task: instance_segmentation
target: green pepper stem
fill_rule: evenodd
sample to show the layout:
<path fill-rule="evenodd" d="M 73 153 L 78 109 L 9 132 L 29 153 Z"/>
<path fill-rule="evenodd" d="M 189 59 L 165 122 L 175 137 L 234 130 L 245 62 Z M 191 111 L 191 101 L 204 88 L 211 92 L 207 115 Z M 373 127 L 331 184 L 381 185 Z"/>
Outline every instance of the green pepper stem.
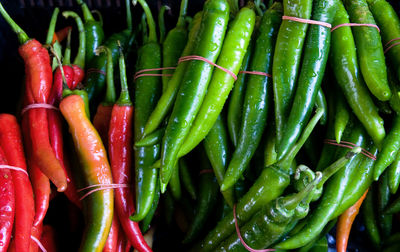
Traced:
<path fill-rule="evenodd" d="M 230 13 L 233 13 L 235 16 L 238 11 L 239 11 L 239 7 L 238 0 L 228 0 L 228 2 L 230 9 Z"/>
<path fill-rule="evenodd" d="M 345 156 L 340 158 L 332 164 L 323 170 L 322 174 L 323 174 L 322 178 L 318 185 L 317 184 L 317 188 L 321 188 L 326 181 L 333 175 L 338 171 L 351 159 L 356 155 L 360 153 L 362 149 L 361 147 L 355 147 L 355 148 L 347 153 L 346 154 Z"/>
<path fill-rule="evenodd" d="M 127 78 L 126 73 L 126 68 L 124 56 L 120 41 L 118 41 L 119 53 L 120 54 L 119 59 L 120 80 L 121 84 L 121 93 L 119 98 L 116 103 L 121 106 L 131 106 L 132 104 L 129 94 Z"/>
<path fill-rule="evenodd" d="M 63 61 L 65 65 L 70 65 L 71 51 L 71 30 L 69 30 L 67 38 L 67 42 Z"/>
<path fill-rule="evenodd" d="M 149 33 L 148 42 L 157 42 L 157 36 L 156 29 L 156 25 L 150 9 L 145 0 L 132 0 L 134 6 L 138 1 L 140 5 L 141 5 L 146 15 L 147 21 L 147 23 L 149 27 Z"/>
<path fill-rule="evenodd" d="M 57 19 L 59 12 L 59 8 L 55 8 L 53 12 L 49 26 L 47 35 L 46 40 L 46 45 L 51 45 L 52 43 L 55 31 L 55 27 L 56 25 Z"/>
<path fill-rule="evenodd" d="M 72 11 L 64 11 L 62 14 L 65 18 L 72 17 L 75 21 L 78 28 L 79 36 L 79 43 L 78 52 L 73 64 L 78 66 L 82 69 L 84 69 L 85 65 L 85 59 L 86 43 L 86 39 L 84 25 L 82 21 L 82 20 L 78 14 Z"/>
<path fill-rule="evenodd" d="M 141 22 L 142 40 L 143 44 L 146 44 L 148 40 L 148 32 L 146 20 L 146 16 L 144 12 L 141 18 Z"/>
<path fill-rule="evenodd" d="M 163 43 L 165 36 L 166 30 L 165 26 L 165 22 L 164 15 L 166 10 L 170 10 L 170 7 L 166 5 L 162 5 L 164 6 L 161 6 L 158 17 L 158 21 L 160 34 L 160 43 Z"/>
<path fill-rule="evenodd" d="M 85 21 L 86 22 L 91 21 L 95 21 L 94 17 L 93 16 L 86 3 L 85 3 L 81 0 L 76 0 L 77 4 L 80 5 L 82 10 Z"/>
<path fill-rule="evenodd" d="M 189 0 L 181 0 L 180 11 L 176 27 L 185 27 L 186 23 L 186 19 L 185 19 L 187 11 L 188 1 Z"/>
<path fill-rule="evenodd" d="M 99 22 L 100 26 L 103 26 L 103 18 L 101 12 L 98 10 L 92 10 L 91 12 L 92 14 L 96 14 L 98 18 L 98 21 L 96 22 Z"/>
<path fill-rule="evenodd" d="M 133 30 L 132 15 L 130 5 L 130 0 L 125 0 L 126 10 L 126 17 L 127 25 L 127 29 L 132 32 Z"/>
<path fill-rule="evenodd" d="M 112 53 L 110 49 L 108 47 L 104 46 L 100 46 L 95 50 L 95 54 L 98 55 L 101 53 L 106 53 L 107 57 L 106 70 L 106 82 L 107 84 L 106 89 L 106 93 L 102 103 L 104 105 L 112 105 L 115 103 L 116 99 L 116 95 L 114 83 L 114 71 L 112 57 Z"/>
<path fill-rule="evenodd" d="M 6 11 L 1 3 L 0 4 L 0 13 L 10 26 L 15 33 L 17 34 L 19 42 L 21 45 L 28 41 L 30 39 L 23 29 L 22 28 L 16 24 L 14 20 L 12 19 Z"/>
<path fill-rule="evenodd" d="M 319 120 L 323 115 L 324 113 L 324 109 L 319 107 L 316 111 L 316 113 L 311 119 L 304 130 L 299 140 L 279 162 L 282 166 L 280 167 L 290 167 L 291 164 L 297 154 L 308 138 L 312 132 Z"/>
<path fill-rule="evenodd" d="M 255 3 L 255 8 L 258 15 L 261 16 L 263 15 L 263 13 L 260 6 L 261 4 L 261 0 L 256 0 Z"/>
<path fill-rule="evenodd" d="M 281 200 L 279 203 L 281 208 L 284 208 L 288 210 L 292 210 L 296 208 L 300 203 L 302 200 L 306 198 L 309 194 L 320 182 L 322 178 L 322 176 L 321 172 L 316 172 L 316 176 L 314 180 L 310 183 L 303 189 L 299 192 L 298 193 L 281 198 Z"/>
<path fill-rule="evenodd" d="M 64 91 L 64 90 L 69 91 L 70 91 L 69 87 L 68 87 L 63 68 L 63 65 L 61 61 L 60 57 L 56 51 L 54 50 L 53 46 L 50 45 L 50 50 L 56 59 L 58 63 L 59 67 L 62 76 L 63 84 L 63 93 Z"/>

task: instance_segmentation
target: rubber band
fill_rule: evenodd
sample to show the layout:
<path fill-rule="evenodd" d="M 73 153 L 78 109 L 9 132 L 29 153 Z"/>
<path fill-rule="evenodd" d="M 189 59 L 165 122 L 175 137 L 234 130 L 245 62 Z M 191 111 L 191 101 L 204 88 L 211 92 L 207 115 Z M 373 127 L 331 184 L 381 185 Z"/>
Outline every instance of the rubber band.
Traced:
<path fill-rule="evenodd" d="M 0 165 L 0 169 L 6 169 L 18 171 L 23 172 L 25 174 L 29 177 L 29 176 L 26 170 L 22 169 L 23 168 L 13 166 L 5 165 Z"/>
<path fill-rule="evenodd" d="M 385 44 L 384 47 L 386 47 L 391 43 L 395 41 L 400 40 L 400 37 L 392 39 Z"/>
<path fill-rule="evenodd" d="M 143 69 L 139 71 L 134 74 L 134 79 L 136 82 L 136 79 L 141 77 L 148 76 L 172 76 L 172 74 L 144 74 L 142 73 L 153 71 L 168 70 L 172 70 L 177 68 L 175 67 L 164 67 L 160 68 L 155 68 L 147 69 Z"/>
<path fill-rule="evenodd" d="M 93 188 L 96 188 L 95 189 L 91 190 L 85 194 L 79 199 L 82 200 L 91 194 L 98 191 L 103 190 L 113 189 L 122 188 L 127 188 L 130 186 L 127 184 L 94 184 L 96 185 L 91 185 L 87 187 L 77 190 L 77 192 L 79 192 L 83 191 L 87 189 Z M 99 187 L 97 188 L 94 187 Z"/>
<path fill-rule="evenodd" d="M 325 139 L 324 142 L 326 144 L 334 145 L 337 146 L 352 149 L 358 145 L 355 144 L 350 142 L 344 141 L 340 141 L 342 142 L 338 143 L 334 140 L 330 139 Z M 363 148 L 361 148 L 361 154 L 363 154 L 365 156 L 374 160 L 376 160 L 376 156 L 371 153 Z"/>
<path fill-rule="evenodd" d="M 91 73 L 98 73 L 103 75 L 106 76 L 106 72 L 103 71 L 99 69 L 91 68 L 87 70 L 86 73 L 88 75 Z"/>
<path fill-rule="evenodd" d="M 21 114 L 22 115 L 27 111 L 31 109 L 42 108 L 48 109 L 59 110 L 58 108 L 52 105 L 44 103 L 36 103 L 28 105 L 26 107 L 22 109 Z"/>
<path fill-rule="evenodd" d="M 247 245 L 244 240 L 242 236 L 241 235 L 237 220 L 236 213 L 236 204 L 234 204 L 233 209 L 233 214 L 236 231 L 237 234 L 242 244 L 248 251 L 253 252 L 262 252 L 275 251 L 275 249 L 254 249 Z"/>
<path fill-rule="evenodd" d="M 392 48 L 400 44 L 400 42 L 397 42 L 393 44 L 388 47 L 384 50 L 384 54 L 385 54 Z"/>
<path fill-rule="evenodd" d="M 272 75 L 268 73 L 257 71 L 240 71 L 239 74 L 246 74 L 259 75 L 268 77 L 272 78 Z"/>
<path fill-rule="evenodd" d="M 379 32 L 380 32 L 380 28 L 375 24 L 369 24 L 353 23 L 342 23 L 344 24 L 340 24 L 336 26 L 331 29 L 331 32 L 337 29 L 338 28 L 346 26 L 350 26 L 351 28 L 351 26 L 358 27 L 362 26 L 373 27 L 377 29 L 378 31 Z"/>
<path fill-rule="evenodd" d="M 332 25 L 330 23 L 319 21 L 307 19 L 300 18 L 296 17 L 288 16 L 282 16 L 282 20 L 289 20 L 298 22 L 302 23 L 311 24 L 320 25 L 326 27 L 330 29 L 332 28 Z"/>
<path fill-rule="evenodd" d="M 214 173 L 213 169 L 203 169 L 205 170 L 201 170 L 199 173 L 199 175 L 210 173 Z"/>
<path fill-rule="evenodd" d="M 41 250 L 43 252 L 47 252 L 47 251 L 41 242 L 35 237 L 31 235 L 31 239 L 36 243 Z"/>
<path fill-rule="evenodd" d="M 211 61 L 201 56 L 194 55 L 190 55 L 188 56 L 187 56 L 179 58 L 178 63 L 178 64 L 184 61 L 194 60 L 198 60 L 206 62 L 210 64 L 227 73 L 233 77 L 235 81 L 237 80 L 237 76 L 231 71 L 230 70 L 218 65 Z"/>

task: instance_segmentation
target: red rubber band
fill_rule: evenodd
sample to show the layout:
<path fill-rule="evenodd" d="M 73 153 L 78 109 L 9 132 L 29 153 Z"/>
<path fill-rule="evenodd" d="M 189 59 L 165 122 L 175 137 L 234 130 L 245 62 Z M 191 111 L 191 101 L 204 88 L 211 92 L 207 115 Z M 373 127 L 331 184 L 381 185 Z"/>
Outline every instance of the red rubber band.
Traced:
<path fill-rule="evenodd" d="M 391 43 L 395 41 L 400 40 L 400 38 L 395 38 L 393 39 L 392 39 L 385 44 L 384 47 L 386 47 Z"/>
<path fill-rule="evenodd" d="M 98 73 L 103 75 L 106 76 L 106 72 L 103 71 L 99 69 L 91 68 L 87 70 L 86 74 L 89 75 L 91 73 Z"/>
<path fill-rule="evenodd" d="M 384 54 L 385 54 L 392 48 L 400 44 L 400 42 L 397 42 L 393 44 L 388 47 L 384 50 Z"/>
<path fill-rule="evenodd" d="M 268 77 L 272 78 L 272 75 L 268 73 L 257 71 L 240 71 L 239 74 L 246 74 L 259 75 Z"/>
<path fill-rule="evenodd" d="M 235 224 L 236 232 L 242 244 L 248 251 L 253 252 L 264 252 L 275 251 L 275 249 L 254 249 L 247 245 L 241 235 L 237 220 L 236 213 L 236 204 L 234 204 L 233 209 L 233 215 Z"/>
<path fill-rule="evenodd" d="M 13 166 L 5 165 L 0 165 L 0 169 L 6 169 L 18 171 L 23 172 L 25 174 L 29 177 L 29 176 L 26 170 L 22 169 L 23 168 Z"/>
<path fill-rule="evenodd" d="M 237 80 L 237 76 L 231 71 L 230 70 L 218 65 L 211 61 L 201 56 L 193 55 L 189 55 L 191 56 L 187 56 L 179 58 L 178 63 L 178 64 L 184 61 L 194 60 L 198 60 L 206 62 L 210 64 L 227 73 L 233 77 L 235 81 Z"/>
<path fill-rule="evenodd" d="M 48 109 L 59 110 L 58 108 L 52 105 L 44 103 L 35 103 L 33 104 L 27 105 L 26 107 L 22 109 L 21 114 L 21 115 L 23 114 L 27 111 L 31 109 L 42 108 Z"/>
<path fill-rule="evenodd" d="M 91 194 L 98 191 L 103 190 L 113 189 L 122 188 L 127 188 L 130 186 L 127 184 L 94 184 L 96 185 L 91 185 L 87 187 L 77 190 L 77 192 L 80 192 L 87 189 L 94 188 L 96 189 L 94 189 L 91 190 L 81 197 L 80 200 L 82 200 Z M 96 186 L 97 188 L 95 188 Z"/>
<path fill-rule="evenodd" d="M 302 23 L 311 24 L 320 25 L 329 28 L 329 29 L 333 27 L 332 26 L 330 23 L 319 21 L 314 20 L 306 19 L 290 16 L 282 16 L 282 20 L 289 20 L 298 22 Z"/>
<path fill-rule="evenodd" d="M 205 170 L 201 170 L 199 173 L 199 175 L 205 174 L 208 173 L 213 173 L 215 172 L 211 169 L 203 169 Z"/>
<path fill-rule="evenodd" d="M 134 82 L 138 78 L 146 76 L 172 76 L 172 74 L 141 74 L 143 73 L 153 71 L 168 70 L 172 70 L 177 68 L 175 67 L 162 67 L 164 68 L 159 68 L 143 69 L 139 71 L 134 74 Z"/>
<path fill-rule="evenodd" d="M 325 139 L 324 142 L 326 144 L 334 145 L 337 146 L 352 149 L 358 145 L 355 144 L 350 142 L 344 141 L 340 141 L 342 142 L 338 143 L 334 140 L 330 139 Z M 374 160 L 376 160 L 376 156 L 371 153 L 363 148 L 360 149 L 362 149 L 361 154 L 363 154 L 365 156 Z"/>
<path fill-rule="evenodd" d="M 336 26 L 331 29 L 331 32 L 337 29 L 338 28 L 346 26 L 350 26 L 351 28 L 351 26 L 358 27 L 362 26 L 373 27 L 377 29 L 379 33 L 380 31 L 379 27 L 375 24 L 369 24 L 353 23 L 342 23 L 344 24 L 340 24 Z"/>
<path fill-rule="evenodd" d="M 31 239 L 36 243 L 41 250 L 43 252 L 47 252 L 47 251 L 41 242 L 35 237 L 31 235 Z"/>

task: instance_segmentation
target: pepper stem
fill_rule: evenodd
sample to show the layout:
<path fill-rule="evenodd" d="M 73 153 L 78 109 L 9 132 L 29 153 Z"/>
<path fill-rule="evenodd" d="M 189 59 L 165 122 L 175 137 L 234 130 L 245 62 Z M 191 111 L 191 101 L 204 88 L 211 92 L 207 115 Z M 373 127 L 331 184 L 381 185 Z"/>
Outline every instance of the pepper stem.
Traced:
<path fill-rule="evenodd" d="M 281 200 L 279 203 L 281 208 L 284 208 L 288 210 L 292 210 L 296 208 L 300 203 L 302 200 L 306 198 L 309 194 L 320 182 L 322 178 L 322 173 L 320 172 L 316 172 L 316 176 L 314 180 L 310 183 L 302 190 L 298 193 L 281 198 Z"/>
<path fill-rule="evenodd" d="M 56 51 L 54 50 L 53 46 L 50 45 L 50 50 L 56 59 L 58 63 L 60 71 L 62 76 L 63 84 L 63 92 L 64 94 L 64 90 L 69 91 L 70 91 L 70 89 L 67 84 L 63 67 L 60 57 Z"/>
<path fill-rule="evenodd" d="M 80 5 L 82 10 L 85 21 L 86 22 L 91 21 L 95 21 L 94 17 L 93 16 L 86 3 L 85 3 L 81 0 L 76 0 L 77 4 Z"/>
<path fill-rule="evenodd" d="M 120 80 L 121 84 L 121 93 L 119 99 L 117 100 L 117 104 L 121 106 L 131 106 L 132 104 L 129 94 L 127 78 L 126 73 L 126 68 L 124 56 L 120 41 L 118 41 L 119 53 L 120 54 L 119 59 Z"/>
<path fill-rule="evenodd" d="M 305 128 L 300 138 L 297 143 L 293 146 L 285 156 L 278 162 L 282 164 L 281 168 L 282 167 L 290 167 L 291 164 L 297 154 L 308 138 L 312 132 L 319 120 L 323 115 L 324 113 L 324 109 L 319 107 L 316 111 L 316 113 L 311 119 Z"/>
<path fill-rule="evenodd" d="M 141 26 L 142 36 L 142 40 L 143 44 L 146 44 L 148 41 L 148 32 L 146 20 L 146 16 L 144 12 L 141 18 Z"/>
<path fill-rule="evenodd" d="M 65 50 L 64 57 L 63 61 L 65 65 L 70 65 L 71 51 L 71 30 L 68 31 L 68 32 L 66 48 Z"/>
<path fill-rule="evenodd" d="M 140 5 L 141 5 L 146 15 L 147 19 L 147 23 L 149 27 L 149 33 L 148 42 L 157 42 L 157 36 L 156 29 L 156 25 L 150 9 L 145 0 L 133 0 L 132 2 L 134 6 L 138 1 Z"/>
<path fill-rule="evenodd" d="M 261 9 L 261 0 L 256 0 L 255 3 L 255 8 L 258 15 L 261 16 L 263 15 L 263 13 Z"/>
<path fill-rule="evenodd" d="M 165 36 L 166 30 L 165 26 L 165 22 L 164 15 L 166 10 L 170 10 L 170 7 L 166 5 L 162 5 L 164 6 L 161 6 L 158 17 L 158 21 L 160 36 L 160 43 L 163 43 Z"/>
<path fill-rule="evenodd" d="M 133 30 L 132 16 L 130 4 L 130 0 L 125 0 L 126 10 L 126 17 L 127 25 L 127 29 L 132 32 Z"/>
<path fill-rule="evenodd" d="M 107 83 L 106 94 L 104 99 L 102 103 L 104 105 L 112 105 L 115 103 L 116 97 L 114 82 L 114 77 L 113 79 L 114 73 L 112 57 L 112 53 L 110 49 L 108 47 L 104 46 L 100 46 L 94 51 L 97 56 L 101 53 L 106 53 L 107 57 L 106 74 L 106 79 Z"/>
<path fill-rule="evenodd" d="M 85 57 L 86 43 L 86 39 L 84 25 L 82 21 L 82 20 L 78 14 L 72 11 L 65 11 L 61 14 L 66 18 L 71 17 L 75 19 L 76 24 L 78 28 L 79 36 L 79 43 L 78 52 L 73 64 L 78 66 L 82 69 L 84 69 L 85 65 Z"/>
<path fill-rule="evenodd" d="M 52 44 L 53 39 L 55 31 L 55 30 L 57 19 L 59 12 L 59 8 L 55 8 L 53 12 L 49 26 L 47 35 L 46 40 L 46 44 L 48 45 Z"/>
<path fill-rule="evenodd" d="M 30 39 L 23 29 L 18 25 L 15 22 L 9 15 L 6 11 L 1 3 L 0 4 L 0 13 L 6 21 L 9 24 L 13 31 L 17 34 L 19 42 L 21 45 L 30 40 Z"/>
<path fill-rule="evenodd" d="M 179 16 L 176 27 L 185 27 L 186 23 L 186 17 L 188 2 L 188 0 L 181 0 L 180 11 Z"/>

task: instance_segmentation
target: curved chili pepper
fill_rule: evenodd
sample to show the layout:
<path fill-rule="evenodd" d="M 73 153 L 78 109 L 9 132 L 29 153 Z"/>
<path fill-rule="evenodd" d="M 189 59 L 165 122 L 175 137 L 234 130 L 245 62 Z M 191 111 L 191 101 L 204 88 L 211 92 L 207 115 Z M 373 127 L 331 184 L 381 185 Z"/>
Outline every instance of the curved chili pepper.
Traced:
<path fill-rule="evenodd" d="M 98 134 L 88 118 L 86 114 L 84 100 L 78 95 L 73 94 L 64 98 L 60 104 L 60 109 L 70 128 L 70 131 L 80 160 L 82 172 L 85 179 L 86 186 L 97 185 L 104 187 L 108 184 L 113 184 L 112 176 L 105 149 Z M 83 204 L 86 205 L 85 212 L 86 222 L 86 226 L 81 244 L 80 251 L 101 251 L 103 248 L 112 223 L 114 203 L 113 192 L 112 188 L 107 188 L 93 193 L 83 200 Z"/>
<path fill-rule="evenodd" d="M 134 152 L 135 158 L 135 174 L 136 212 L 130 219 L 134 221 L 140 221 L 147 215 L 151 208 L 156 191 L 156 187 L 158 178 L 158 169 L 150 167 L 159 155 L 159 144 L 145 147 L 136 147 Z M 161 88 L 160 78 L 156 76 L 145 76 L 135 79 L 135 92 L 134 135 L 134 140 L 137 141 L 142 138 L 143 134 L 144 126 L 151 112 L 155 106 L 160 94 Z M 144 0 L 140 0 L 139 2 L 144 10 L 149 28 L 149 33 L 148 42 L 141 47 L 138 52 L 138 59 L 136 65 L 136 71 L 147 69 L 159 68 L 161 64 L 161 52 L 157 37 L 155 23 L 149 8 Z"/>
<path fill-rule="evenodd" d="M 0 252 L 6 252 L 8 248 L 10 241 L 12 233 L 14 221 L 15 210 L 15 196 L 12 172 L 6 168 L 0 168 L 0 203 L 1 207 L 0 212 Z M 8 165 L 5 154 L 0 146 L 0 165 Z M 17 189 L 15 187 L 15 192 Z"/>
<path fill-rule="evenodd" d="M 361 72 L 366 84 L 373 95 L 383 102 L 389 100 L 392 94 L 388 84 L 385 60 L 381 38 L 381 37 L 377 28 L 361 26 L 352 28 L 357 49 L 357 54 L 359 61 Z M 370 24 L 375 24 L 374 18 L 368 7 L 366 0 L 354 0 L 350 1 L 346 0 L 343 2 L 350 17 L 350 20 L 355 23 Z"/>
<path fill-rule="evenodd" d="M 375 210 L 376 205 L 373 199 L 373 195 L 376 188 L 372 187 L 367 194 L 362 209 L 363 218 L 363 222 L 366 228 L 367 233 L 371 241 L 375 248 L 379 248 L 381 241 L 381 237 L 380 235 L 376 217 L 375 218 L 376 208 Z"/>
<path fill-rule="evenodd" d="M 111 117 L 113 106 L 116 100 L 116 96 L 114 82 L 114 72 L 113 67 L 114 69 L 112 58 L 112 53 L 110 49 L 104 46 L 101 46 L 95 50 L 98 53 L 106 53 L 107 57 L 107 73 L 106 71 L 107 84 L 106 93 L 102 103 L 101 102 L 97 108 L 97 111 L 93 119 L 93 124 L 96 129 L 101 137 L 103 142 L 106 147 L 108 146 L 108 139 L 109 129 Z"/>
<path fill-rule="evenodd" d="M 159 181 L 157 181 L 156 188 L 156 193 L 155 193 L 151 207 L 149 211 L 143 220 L 141 221 L 140 226 L 142 233 L 146 233 L 151 227 L 151 223 L 156 212 L 158 208 L 161 195 L 160 189 L 160 185 Z"/>
<path fill-rule="evenodd" d="M 153 145 L 161 143 L 163 137 L 165 132 L 165 127 L 164 127 L 157 130 L 156 130 L 145 137 L 136 142 L 135 141 L 135 146 L 138 147 L 144 147 Z"/>
<path fill-rule="evenodd" d="M 115 252 L 118 246 L 118 239 L 121 234 L 119 232 L 119 221 L 116 213 L 114 213 L 114 214 L 111 226 L 106 242 L 102 251 L 105 252 Z"/>
<path fill-rule="evenodd" d="M 303 51 L 302 65 L 300 70 L 299 77 L 296 86 L 292 105 L 288 109 L 288 118 L 282 122 L 286 122 L 284 128 L 279 129 L 283 134 L 278 139 L 277 151 L 279 160 L 290 148 L 296 141 L 299 136 L 304 125 L 308 121 L 315 103 L 317 94 L 320 89 L 328 58 L 331 38 L 330 28 L 320 25 L 311 25 L 308 29 Z M 314 1 L 312 14 L 311 15 L 312 20 L 331 23 L 335 15 L 338 0 L 327 0 L 323 1 Z M 290 98 L 290 91 L 283 91 L 288 93 Z M 278 118 L 285 115 L 286 114 L 278 115 Z M 281 55 L 282 59 L 288 56 Z M 278 100 L 277 103 L 279 104 L 282 102 Z M 290 99 L 289 102 L 288 106 L 290 106 Z"/>
<path fill-rule="evenodd" d="M 340 27 L 332 32 L 331 55 L 330 60 L 337 81 L 349 105 L 357 117 L 366 129 L 368 133 L 372 138 L 379 149 L 381 144 L 381 143 L 385 136 L 385 131 L 382 118 L 378 115 L 378 110 L 373 102 L 367 89 L 364 84 L 358 65 L 356 49 L 352 32 L 350 27 Z M 334 26 L 350 22 L 346 11 L 342 3 L 343 2 L 338 2 L 336 15 L 332 24 Z"/>
<path fill-rule="evenodd" d="M 112 109 L 111 118 L 109 123 L 108 140 L 109 144 L 108 147 L 112 173 L 114 181 L 114 183 L 131 185 L 132 180 L 131 177 L 132 130 L 133 108 L 129 95 L 124 57 L 121 50 L 119 61 L 121 88 L 121 94 Z M 130 216 L 135 212 L 133 201 L 134 197 L 131 186 L 127 188 L 119 188 L 115 190 L 115 210 L 125 234 L 131 244 L 139 251 L 150 251 L 150 250 L 140 231 L 138 223 L 130 220 Z"/>
<path fill-rule="evenodd" d="M 342 142 L 341 141 L 342 136 L 345 130 L 350 118 L 350 112 L 348 106 L 342 93 L 338 90 L 336 90 L 335 95 L 335 113 L 334 122 L 335 138 L 337 142 L 338 143 Z"/>
<path fill-rule="evenodd" d="M 266 126 L 268 111 L 269 88 L 271 81 L 271 77 L 260 75 L 250 75 L 247 79 L 247 86 L 242 111 L 242 118 L 238 142 L 225 174 L 221 189 L 223 191 L 233 186 L 247 167 L 261 140 L 262 134 Z M 270 8 L 263 16 L 259 28 L 257 39 L 254 46 L 255 53 L 251 60 L 249 68 L 250 71 L 257 71 L 265 73 L 271 73 L 273 53 L 273 49 L 275 46 L 275 42 L 278 32 L 278 28 L 281 23 L 282 5 L 279 2 Z"/>
<path fill-rule="evenodd" d="M 196 191 L 194 182 L 189 171 L 189 167 L 187 166 L 186 162 L 182 157 L 179 161 L 180 176 L 182 181 L 183 186 L 189 194 L 193 200 L 196 200 L 197 196 L 196 195 Z"/>
<path fill-rule="evenodd" d="M 162 5 L 160 9 L 159 8 L 158 17 L 158 21 L 159 33 L 160 37 L 159 39 L 159 43 L 162 44 L 165 38 L 165 34 L 166 32 L 164 16 L 165 12 L 166 11 L 171 9 L 170 7 L 166 5 Z"/>
<path fill-rule="evenodd" d="M 392 229 L 393 215 L 384 213 L 384 210 L 387 206 L 389 201 L 390 193 L 388 182 L 388 173 L 386 172 L 382 174 L 382 178 L 379 180 L 377 197 L 375 201 L 377 206 L 377 219 L 380 231 L 380 234 L 384 237 L 388 237 L 391 233 Z"/>
<path fill-rule="evenodd" d="M 28 251 L 29 247 L 31 230 L 35 213 L 34 197 L 33 195 L 32 186 L 28 176 L 19 171 L 12 171 L 13 182 L 15 190 L 15 214 L 13 242 L 15 246 L 16 251 Z M 27 171 L 27 166 L 26 164 L 24 150 L 22 142 L 21 130 L 14 116 L 6 114 L 0 114 L 0 144 L 9 165 L 17 167 Z"/>
<path fill-rule="evenodd" d="M 390 165 L 388 169 L 389 183 L 390 192 L 393 194 L 395 194 L 396 193 L 400 183 L 400 152 L 397 152 L 396 157 L 392 164 Z"/>

